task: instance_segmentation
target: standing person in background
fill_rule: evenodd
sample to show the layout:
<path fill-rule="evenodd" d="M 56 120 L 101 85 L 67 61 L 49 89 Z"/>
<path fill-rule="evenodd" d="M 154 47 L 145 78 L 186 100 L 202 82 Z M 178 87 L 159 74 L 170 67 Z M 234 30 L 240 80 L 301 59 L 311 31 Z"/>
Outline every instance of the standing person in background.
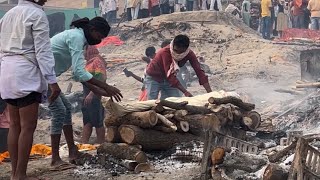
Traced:
<path fill-rule="evenodd" d="M 221 0 L 211 0 L 210 6 L 210 10 L 213 11 L 222 11 L 222 5 Z"/>
<path fill-rule="evenodd" d="M 51 50 L 49 32 L 49 23 L 46 15 L 42 8 L 47 0 L 20 0 L 18 5 L 9 10 L 3 17 L 0 22 L 0 50 L 1 54 L 0 63 L 0 90 L 1 98 L 6 101 L 10 120 L 10 125 L 8 137 L 8 147 L 11 163 L 11 180 L 20 180 L 33 179 L 27 177 L 26 172 L 31 149 L 33 142 L 33 135 L 37 125 L 39 104 L 46 100 L 48 85 L 52 93 L 49 99 L 49 104 L 57 99 L 61 91 L 58 85 L 54 69 L 55 63 L 53 54 Z"/>
<path fill-rule="evenodd" d="M 286 29 L 288 28 L 288 22 L 289 22 L 287 14 L 285 14 L 285 2 L 284 0 L 280 0 L 279 4 L 278 5 L 277 25 L 277 29 L 275 29 L 279 32 L 279 36 L 282 37 L 282 32 Z"/>
<path fill-rule="evenodd" d="M 241 12 L 242 18 L 245 24 L 250 27 L 250 25 L 251 13 L 250 15 L 251 4 L 249 0 L 244 0 L 242 4 Z"/>
<path fill-rule="evenodd" d="M 100 0 L 99 5 L 100 16 L 106 19 L 106 12 L 105 9 L 106 11 L 105 1 L 104 0 Z"/>
<path fill-rule="evenodd" d="M 201 8 L 201 10 L 209 10 L 210 8 L 210 6 L 211 0 L 200 0 Z"/>
<path fill-rule="evenodd" d="M 262 28 L 262 35 L 264 39 L 270 39 L 271 19 L 271 9 L 273 8 L 271 0 L 262 0 L 261 3 L 261 10 Z"/>
<path fill-rule="evenodd" d="M 169 7 L 170 9 L 169 4 L 169 0 L 160 0 L 160 4 L 161 14 L 169 14 L 169 9 L 170 11 Z"/>
<path fill-rule="evenodd" d="M 125 5 L 124 12 L 126 12 L 127 18 L 128 21 L 132 21 L 132 17 L 133 19 L 131 12 L 131 8 L 133 8 L 129 6 L 132 6 L 132 0 L 125 0 Z"/>
<path fill-rule="evenodd" d="M 119 9 L 117 0 L 105 0 L 105 4 L 106 20 L 110 23 L 114 23 L 116 22 L 117 14 L 118 9 Z"/>
<path fill-rule="evenodd" d="M 149 0 L 141 0 L 141 4 L 139 12 L 138 19 L 145 18 L 149 17 Z"/>
<path fill-rule="evenodd" d="M 194 4 L 194 0 L 187 0 L 186 4 L 187 2 L 186 6 L 187 4 L 187 11 L 193 11 Z"/>
<path fill-rule="evenodd" d="M 120 101 L 122 97 L 120 90 L 94 78 L 85 68 L 84 49 L 86 45 L 96 45 L 100 43 L 100 41 L 109 35 L 110 27 L 106 20 L 100 17 L 96 17 L 92 19 L 84 18 L 72 22 L 71 27 L 75 27 L 72 29 L 63 31 L 51 38 L 51 48 L 53 52 L 55 61 L 55 71 L 57 76 L 59 76 L 70 68 L 72 68 L 73 77 L 75 80 L 80 82 L 94 93 L 94 94 L 114 98 L 118 101 Z M 53 117 L 51 121 L 51 137 L 52 157 L 51 168 L 54 170 L 58 170 L 65 167 L 70 167 L 70 164 L 61 160 L 59 152 L 59 147 L 61 135 L 63 130 L 68 147 L 69 153 L 69 163 L 75 163 L 80 158 L 82 158 L 84 154 L 79 152 L 77 147 L 74 143 L 72 121 L 71 104 L 62 92 L 58 98 L 49 105 L 49 108 Z"/>
<path fill-rule="evenodd" d="M 302 29 L 304 28 L 304 14 L 303 10 L 301 6 L 302 6 L 302 0 L 293 0 L 291 3 L 292 10 L 292 14 L 291 12 L 293 19 L 293 28 L 297 28 Z"/>
<path fill-rule="evenodd" d="M 169 13 L 174 13 L 175 11 L 175 0 L 169 0 Z"/>
<path fill-rule="evenodd" d="M 320 1 L 318 0 L 309 0 L 308 6 L 307 7 L 308 9 L 311 13 L 311 29 L 314 30 L 319 30 L 320 26 Z"/>
<path fill-rule="evenodd" d="M 139 10 L 140 10 L 141 0 L 127 0 L 127 8 L 131 8 L 130 9 L 132 20 L 134 20 L 138 18 Z"/>
<path fill-rule="evenodd" d="M 92 133 L 93 126 L 96 130 L 97 139 L 96 143 L 100 144 L 104 142 L 105 136 L 105 130 L 103 121 L 104 119 L 104 108 L 101 102 L 101 96 L 96 95 L 85 86 L 83 86 L 84 97 L 84 102 L 82 107 L 83 119 L 83 123 L 84 125 L 82 133 L 82 143 L 87 144 Z M 102 82 L 106 82 L 107 77 L 106 72 L 106 64 L 104 60 L 100 55 L 98 49 L 94 46 L 87 46 L 85 52 L 86 67 L 85 67 L 88 72 L 92 74 L 94 78 Z"/>
<path fill-rule="evenodd" d="M 149 9 L 151 10 L 151 14 L 154 18 L 155 17 L 160 15 L 160 8 L 159 3 L 160 5 L 160 0 L 149 0 L 149 4 L 150 8 Z"/>

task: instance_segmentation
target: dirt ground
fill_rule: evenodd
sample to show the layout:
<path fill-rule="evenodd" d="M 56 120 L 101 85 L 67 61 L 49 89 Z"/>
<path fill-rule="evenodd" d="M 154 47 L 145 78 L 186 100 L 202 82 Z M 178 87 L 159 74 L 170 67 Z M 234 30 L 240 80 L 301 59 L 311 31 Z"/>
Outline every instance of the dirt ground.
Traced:
<path fill-rule="evenodd" d="M 161 31 L 161 33 L 165 38 L 161 37 L 156 33 L 144 35 L 143 32 L 131 32 L 125 41 L 125 45 L 117 46 L 112 45 L 101 48 L 100 50 L 105 56 L 107 61 L 123 59 L 125 63 L 108 68 L 107 72 L 108 76 L 107 83 L 115 86 L 121 90 L 124 97 L 123 101 L 133 101 L 137 100 L 142 84 L 136 81 L 132 78 L 127 78 L 122 71 L 125 67 L 129 70 L 143 77 L 143 72 L 146 65 L 140 58 L 147 46 L 154 46 L 158 49 L 161 43 L 164 39 L 170 39 L 180 33 L 189 35 L 191 39 L 191 48 L 198 56 L 202 56 L 205 60 L 205 64 L 209 66 L 212 72 L 221 72 L 214 75 L 210 75 L 209 80 L 213 90 L 218 90 L 235 91 L 239 93 L 245 94 L 250 97 L 250 101 L 256 104 L 258 112 L 262 112 L 266 108 L 271 105 L 279 105 L 287 100 L 296 98 L 293 94 L 275 92 L 278 89 L 291 89 L 291 87 L 300 76 L 299 47 L 280 45 L 276 45 L 259 37 L 256 32 L 250 29 L 238 20 L 224 15 L 217 15 L 213 12 L 194 12 L 169 15 L 154 18 L 151 22 L 151 26 L 158 27 L 159 23 L 168 22 L 173 22 L 177 23 L 182 22 L 188 23 L 191 28 L 184 30 L 170 30 L 170 27 Z M 61 172 L 53 172 L 47 171 L 51 160 L 48 158 L 29 162 L 28 174 L 47 177 L 53 180 L 64 179 L 115 179 L 119 180 L 130 179 L 177 179 L 175 180 L 195 179 L 199 173 L 199 164 L 188 164 L 184 166 L 167 165 L 172 168 L 161 171 L 157 165 L 153 173 L 129 174 L 112 177 L 111 172 L 107 172 L 102 169 L 97 168 L 91 177 L 87 175 L 91 173 L 82 174 L 78 172 L 84 171 L 81 166 L 74 170 L 69 170 Z M 35 134 L 35 143 L 39 143 L 50 144 L 50 119 L 40 120 Z M 82 131 L 82 118 L 81 113 L 77 113 L 73 117 L 74 128 L 77 134 Z M 198 81 L 193 81 L 188 89 L 195 95 L 205 93 L 204 87 L 199 86 Z M 10 163 L 0 164 L 0 179 L 8 179 L 10 172 Z M 59 78 L 59 83 L 63 90 L 67 88 L 68 83 L 72 81 L 71 73 L 66 73 Z M 125 25 L 134 27 L 140 23 L 148 20 L 138 20 L 125 24 Z M 74 83 L 72 91 L 81 91 L 82 87 L 80 83 Z M 204 23 L 201 26 L 201 21 L 211 20 L 215 18 L 214 23 Z M 124 24 L 120 24 L 120 28 L 125 29 Z M 221 60 L 218 54 L 222 54 Z"/>

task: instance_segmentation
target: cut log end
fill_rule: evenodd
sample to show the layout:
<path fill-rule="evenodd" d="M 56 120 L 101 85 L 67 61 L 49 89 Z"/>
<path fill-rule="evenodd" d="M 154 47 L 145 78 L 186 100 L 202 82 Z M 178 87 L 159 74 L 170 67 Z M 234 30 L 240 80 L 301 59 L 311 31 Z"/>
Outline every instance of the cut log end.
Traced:
<path fill-rule="evenodd" d="M 154 111 L 149 111 L 150 115 L 150 120 L 149 118 L 150 125 L 155 126 L 156 125 L 158 121 L 158 117 L 156 112 Z"/>
<path fill-rule="evenodd" d="M 141 151 L 137 153 L 135 157 L 135 160 L 138 162 L 147 162 L 148 160 L 148 159 L 145 153 Z"/>
<path fill-rule="evenodd" d="M 190 127 L 189 128 L 189 123 L 185 121 L 180 121 L 179 123 L 180 127 L 183 132 L 188 132 Z"/>
<path fill-rule="evenodd" d="M 263 180 L 273 180 L 288 179 L 288 172 L 286 171 L 280 166 L 276 164 L 271 164 L 273 163 L 269 164 L 265 170 L 264 174 L 263 175 Z"/>
<path fill-rule="evenodd" d="M 106 133 L 105 138 L 106 142 L 120 142 L 120 136 L 118 131 L 118 127 L 114 126 L 110 126 L 106 128 Z"/>
<path fill-rule="evenodd" d="M 225 154 L 225 150 L 223 148 L 219 147 L 218 147 L 214 149 L 211 156 L 211 160 L 213 165 L 218 165 L 223 163 Z"/>
<path fill-rule="evenodd" d="M 119 130 L 121 137 L 123 141 L 129 144 L 134 144 L 135 131 L 128 126 L 125 127 L 127 128 L 121 128 L 123 127 L 118 128 L 121 130 Z"/>
<path fill-rule="evenodd" d="M 251 111 L 247 113 L 243 119 L 244 120 L 244 124 L 251 130 L 254 131 L 260 126 L 261 122 L 261 118 L 260 114 L 255 111 Z"/>
<path fill-rule="evenodd" d="M 135 167 L 134 172 L 138 174 L 138 173 L 143 172 L 148 172 L 152 170 L 152 166 L 150 164 L 146 163 L 141 163 L 139 164 Z"/>

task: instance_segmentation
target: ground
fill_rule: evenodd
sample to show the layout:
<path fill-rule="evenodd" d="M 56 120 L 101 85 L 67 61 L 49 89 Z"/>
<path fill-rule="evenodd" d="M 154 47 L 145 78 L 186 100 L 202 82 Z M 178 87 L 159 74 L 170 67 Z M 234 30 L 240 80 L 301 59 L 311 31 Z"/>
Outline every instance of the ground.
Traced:
<path fill-rule="evenodd" d="M 163 39 L 173 38 L 176 35 L 181 33 L 189 35 L 191 39 L 191 48 L 197 55 L 205 58 L 205 64 L 209 66 L 211 70 L 216 75 L 210 75 L 209 80 L 213 90 L 218 90 L 235 91 L 248 96 L 251 102 L 256 104 L 258 112 L 265 112 L 267 107 L 272 106 L 281 106 L 282 102 L 295 98 L 293 94 L 281 93 L 274 91 L 280 89 L 291 89 L 291 85 L 300 78 L 300 74 L 299 47 L 293 46 L 278 45 L 274 44 L 270 41 L 263 40 L 256 32 L 247 27 L 238 20 L 224 14 L 218 14 L 211 12 L 194 12 L 170 15 L 167 15 L 155 18 L 142 31 L 134 32 L 134 27 L 148 20 L 134 21 L 129 23 L 121 24 L 119 29 L 115 28 L 114 34 L 121 33 L 126 33 L 125 45 L 117 46 L 112 45 L 101 48 L 100 51 L 105 55 L 107 62 L 111 62 L 115 60 L 123 60 L 124 63 L 109 67 L 107 71 L 108 77 L 107 83 L 115 86 L 120 89 L 124 97 L 123 101 L 136 101 L 140 92 L 141 84 L 131 78 L 127 78 L 122 71 L 125 67 L 135 73 L 142 76 L 146 64 L 140 60 L 145 48 L 152 45 L 158 49 Z M 142 174 L 131 174 L 112 177 L 110 173 L 98 168 L 93 174 L 95 179 L 171 179 L 194 179 L 199 173 L 199 164 L 187 164 L 186 167 L 174 167 L 170 169 L 166 169 L 162 172 Z M 29 162 L 29 167 L 28 172 L 32 175 L 36 175 L 42 177 L 47 177 L 53 180 L 64 179 L 89 179 L 92 177 L 85 177 L 91 173 L 81 174 L 84 170 L 79 167 L 75 170 L 69 170 L 61 172 L 50 172 L 48 169 L 50 162 L 50 158 Z M 49 132 L 50 128 L 50 119 L 39 120 L 37 129 L 35 133 L 35 143 L 50 144 Z M 193 81 L 188 89 L 193 95 L 205 93 L 204 87 L 199 86 L 198 81 Z M 70 71 L 59 78 L 59 84 L 65 92 L 67 86 L 72 80 Z M 10 164 L 5 163 L 0 165 L 0 179 L 8 179 L 10 170 Z M 143 34 L 151 28 L 161 27 L 160 23 L 167 23 L 165 22 L 175 23 L 178 27 L 171 29 L 172 24 L 166 24 L 164 29 L 157 33 Z M 81 114 L 78 113 L 73 116 L 73 123 L 76 131 L 81 133 L 82 119 Z M 81 84 L 75 82 L 72 91 L 82 91 Z M 181 22 L 186 23 L 188 28 L 184 29 L 179 28 Z M 155 165 L 155 171 L 159 171 L 159 166 Z M 203 22 L 209 19 L 215 23 Z M 216 16 L 217 20 L 213 20 Z"/>

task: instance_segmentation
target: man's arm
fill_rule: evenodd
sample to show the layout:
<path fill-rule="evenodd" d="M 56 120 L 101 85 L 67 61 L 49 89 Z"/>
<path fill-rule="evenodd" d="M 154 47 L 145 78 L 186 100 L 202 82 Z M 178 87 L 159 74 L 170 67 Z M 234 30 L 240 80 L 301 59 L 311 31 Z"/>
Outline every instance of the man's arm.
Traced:
<path fill-rule="evenodd" d="M 195 54 L 191 50 L 190 56 L 190 60 L 189 60 L 191 65 L 195 71 L 196 74 L 199 80 L 199 84 L 203 86 L 207 92 L 207 93 L 212 92 L 212 90 L 209 83 L 208 78 L 205 73 L 201 68 L 200 64 Z"/>
<path fill-rule="evenodd" d="M 49 103 L 51 103 L 57 99 L 61 92 L 61 90 L 57 83 L 56 75 L 54 70 L 55 62 L 53 54 L 51 50 L 51 47 L 49 33 L 49 23 L 47 18 L 45 14 L 44 13 L 37 18 L 36 18 L 34 22 L 33 21 L 32 31 L 33 39 L 34 37 L 34 42 L 36 58 L 40 70 L 42 74 L 47 81 L 51 90 L 51 94 L 49 98 L 48 97 Z"/>
<path fill-rule="evenodd" d="M 67 42 L 72 59 L 72 68 L 74 77 L 76 81 L 80 81 L 81 82 L 90 89 L 94 93 L 98 95 L 110 97 L 114 97 L 117 101 L 121 101 L 122 95 L 119 89 L 116 88 L 94 78 L 93 77 L 89 72 L 85 70 L 85 63 L 83 51 L 84 43 L 82 38 L 76 37 L 70 37 L 67 41 Z"/>

